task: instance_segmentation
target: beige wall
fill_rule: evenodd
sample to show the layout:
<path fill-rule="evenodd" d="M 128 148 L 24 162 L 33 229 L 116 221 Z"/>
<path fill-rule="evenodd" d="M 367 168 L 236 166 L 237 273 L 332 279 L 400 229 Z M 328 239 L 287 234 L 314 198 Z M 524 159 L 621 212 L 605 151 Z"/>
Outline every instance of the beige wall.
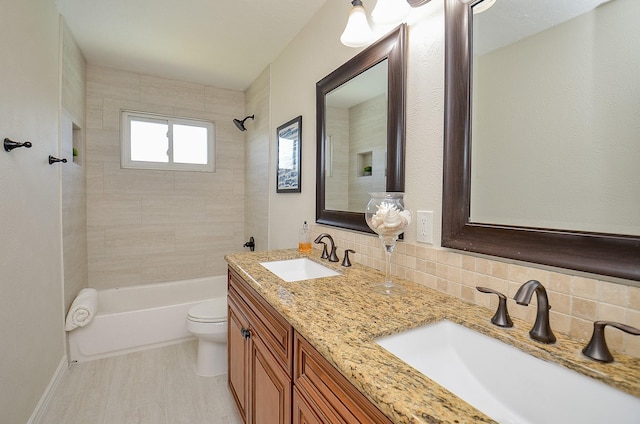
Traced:
<path fill-rule="evenodd" d="M 166 79 L 89 65 L 87 74 L 87 207 L 89 286 L 102 288 L 161 282 L 226 273 L 225 253 L 242 250 L 244 241 L 244 134 L 233 125 L 232 119 L 243 116 L 245 107 L 244 92 L 212 87 L 194 83 Z M 216 137 L 216 173 L 120 169 L 119 123 L 120 109 L 126 109 L 214 121 Z"/>
<path fill-rule="evenodd" d="M 269 217 L 270 232 L 269 237 L 269 249 L 297 247 L 298 230 L 305 220 L 310 223 L 315 222 L 315 164 L 316 150 L 315 93 L 316 83 L 357 51 L 341 45 L 338 39 L 349 11 L 350 6 L 349 2 L 340 2 L 328 1 L 274 62 L 271 66 L 271 112 L 270 159 L 272 171 L 275 167 L 275 129 L 298 115 L 302 115 L 302 130 L 301 193 L 276 193 L 275 171 L 269 174 L 269 194 L 270 198 Z"/>
<path fill-rule="evenodd" d="M 61 125 L 61 156 L 70 160 L 67 164 L 61 167 L 62 177 L 62 215 L 64 274 L 64 310 L 67 311 L 71 303 L 80 290 L 88 286 L 86 203 L 86 167 L 85 158 L 86 150 L 84 146 L 86 99 L 86 61 L 64 20 L 61 17 L 62 33 L 62 81 L 61 100 L 62 104 Z M 78 157 L 73 157 L 73 147 L 77 147 Z"/>
<path fill-rule="evenodd" d="M 61 166 L 47 164 L 47 155 L 60 153 L 58 147 L 60 87 L 59 56 L 59 17 L 52 2 L 33 0 L 16 1 L 1 0 L 0 26 L 3 32 L 0 42 L 3 60 L 0 72 L 0 137 L 33 142 L 32 149 L 17 149 L 9 153 L 0 149 L 0 216 L 4 220 L 0 230 L 0 384 L 0 423 L 26 423 L 64 357 L 62 291 L 62 255 L 60 181 Z"/>
<path fill-rule="evenodd" d="M 605 277 L 583 275 L 574 271 L 544 268 L 495 258 L 481 258 L 439 247 L 416 243 L 415 221 L 407 229 L 405 242 L 399 244 L 394 259 L 393 274 L 481 305 L 494 307 L 495 296 L 482 295 L 474 290 L 475 285 L 489 286 L 512 296 L 519 285 L 531 278 L 539 279 L 548 289 L 551 303 L 551 324 L 554 329 L 580 339 L 589 339 L 593 319 L 604 319 L 623 322 L 640 328 L 640 288 L 608 282 Z M 348 13 L 348 2 L 341 6 L 329 1 L 272 65 L 273 96 L 272 109 L 272 128 L 291 115 L 302 114 L 305 125 L 303 132 L 303 192 L 295 197 L 276 196 L 273 181 L 269 185 L 272 198 L 270 221 L 271 228 L 270 248 L 296 247 L 296 234 L 291 224 L 314 215 L 315 169 L 307 164 L 315 163 L 314 133 L 315 129 L 315 83 L 358 51 L 340 45 L 338 40 Z M 408 90 L 407 95 L 406 205 L 414 215 L 417 210 L 434 211 L 434 240 L 440 240 L 441 225 L 444 83 L 444 13 L 442 0 L 435 0 L 415 10 L 409 18 Z M 314 234 L 327 231 L 336 237 L 340 256 L 345 248 L 356 249 L 355 261 L 383 270 L 382 251 L 378 238 L 324 226 L 313 225 Z M 640 357 L 640 338 L 626 335 L 618 330 L 608 333 L 608 340 L 612 348 Z M 509 300 L 510 313 L 533 322 L 534 307 L 522 307 Z M 488 320 L 494 311 L 487 310 Z"/>

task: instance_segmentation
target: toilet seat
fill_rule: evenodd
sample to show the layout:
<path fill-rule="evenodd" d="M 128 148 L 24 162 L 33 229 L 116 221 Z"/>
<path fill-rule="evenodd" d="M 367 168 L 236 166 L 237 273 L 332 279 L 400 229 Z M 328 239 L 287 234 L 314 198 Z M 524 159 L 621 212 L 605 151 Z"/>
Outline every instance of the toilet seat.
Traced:
<path fill-rule="evenodd" d="M 187 319 L 191 321 L 205 323 L 214 323 L 225 322 L 227 319 L 227 303 L 226 298 L 217 298 L 212 300 L 201 303 L 189 309 Z"/>

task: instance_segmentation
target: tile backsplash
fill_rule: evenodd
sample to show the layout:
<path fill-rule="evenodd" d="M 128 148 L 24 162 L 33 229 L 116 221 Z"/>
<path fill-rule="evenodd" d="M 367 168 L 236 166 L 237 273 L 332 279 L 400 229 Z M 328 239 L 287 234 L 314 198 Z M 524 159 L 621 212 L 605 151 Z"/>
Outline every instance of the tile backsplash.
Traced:
<path fill-rule="evenodd" d="M 532 306 L 522 306 L 515 303 L 513 296 L 519 287 L 528 280 L 535 279 L 541 282 L 547 290 L 551 307 L 550 316 L 552 330 L 570 335 L 573 339 L 588 341 L 591 336 L 594 320 L 616 321 L 640 328 L 640 288 L 572 274 L 570 270 L 545 269 L 495 258 L 482 257 L 429 245 L 398 242 L 392 257 L 392 275 L 426 286 L 487 308 L 487 319 L 491 317 L 497 305 L 497 296 L 480 293 L 474 287 L 483 286 L 500 291 L 508 297 L 509 315 L 534 323 L 535 319 L 535 296 Z M 341 258 L 345 249 L 353 249 L 356 253 L 351 255 L 352 261 L 384 271 L 384 252 L 377 237 L 313 224 L 311 237 L 316 237 L 319 233 L 328 232 L 332 235 L 338 248 L 338 253 Z M 610 349 L 640 358 L 640 337 L 632 336 L 615 329 L 606 329 L 606 337 Z"/>

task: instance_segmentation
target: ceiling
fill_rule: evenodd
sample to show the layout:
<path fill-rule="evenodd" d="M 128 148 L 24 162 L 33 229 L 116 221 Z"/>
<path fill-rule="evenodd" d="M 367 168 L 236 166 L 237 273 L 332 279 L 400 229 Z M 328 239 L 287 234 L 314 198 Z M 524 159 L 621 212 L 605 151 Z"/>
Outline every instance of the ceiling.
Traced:
<path fill-rule="evenodd" d="M 131 71 L 232 89 L 245 90 L 255 79 L 283 50 L 327 0 L 76 0 L 53 0 L 73 34 L 88 63 Z M 345 1 L 345 24 L 350 4 Z"/>
<path fill-rule="evenodd" d="M 485 12 L 474 15 L 474 53 L 481 55 L 513 43 L 562 23 L 594 9 L 599 6 L 613 0 L 537 0 L 533 2 L 529 0 L 497 0 L 493 6 Z M 480 29 L 481 36 L 477 37 L 477 29 Z"/>

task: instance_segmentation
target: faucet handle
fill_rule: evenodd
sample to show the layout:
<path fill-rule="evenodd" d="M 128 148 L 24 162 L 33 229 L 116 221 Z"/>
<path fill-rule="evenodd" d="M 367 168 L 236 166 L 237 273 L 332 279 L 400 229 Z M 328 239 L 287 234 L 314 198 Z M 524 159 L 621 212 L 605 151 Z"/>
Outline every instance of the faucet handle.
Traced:
<path fill-rule="evenodd" d="M 331 249 L 328 259 L 331 262 L 339 262 L 339 258 L 337 256 L 337 246 L 334 244 Z"/>
<path fill-rule="evenodd" d="M 581 352 L 586 356 L 597 361 L 607 363 L 612 362 L 614 359 L 607 346 L 604 330 L 607 325 L 611 326 L 630 334 L 635 335 L 640 335 L 640 330 L 631 326 L 615 322 L 607 321 L 595 321 L 592 337 L 588 344 Z"/>
<path fill-rule="evenodd" d="M 476 286 L 476 289 L 481 292 L 485 293 L 496 294 L 499 299 L 499 304 L 497 309 L 494 315 L 491 320 L 494 325 L 507 328 L 513 327 L 513 323 L 509 315 L 507 308 L 506 299 L 507 299 L 505 295 L 499 292 L 489 288 Z"/>
<path fill-rule="evenodd" d="M 323 250 L 321 255 L 321 259 L 328 259 L 329 255 L 327 250 L 327 246 L 326 243 L 317 241 L 314 243 L 318 244 L 322 244 L 323 246 Z"/>
<path fill-rule="evenodd" d="M 355 253 L 355 251 L 351 249 L 346 249 L 345 251 L 345 255 L 341 265 L 345 267 L 350 267 L 352 266 L 349 258 L 349 253 Z"/>

